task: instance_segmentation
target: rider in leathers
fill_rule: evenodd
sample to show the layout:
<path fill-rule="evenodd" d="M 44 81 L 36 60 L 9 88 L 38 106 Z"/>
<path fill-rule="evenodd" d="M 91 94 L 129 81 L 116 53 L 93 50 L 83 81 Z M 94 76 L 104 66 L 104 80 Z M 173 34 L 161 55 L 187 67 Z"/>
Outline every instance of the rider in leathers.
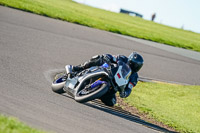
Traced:
<path fill-rule="evenodd" d="M 100 66 L 104 64 L 105 62 L 108 63 L 116 63 L 120 61 L 121 61 L 129 65 L 132 70 L 132 73 L 129 79 L 129 82 L 124 90 L 119 90 L 121 99 L 122 98 L 125 98 L 129 96 L 131 92 L 133 87 L 135 87 L 138 81 L 138 76 L 137 72 L 140 70 L 143 65 L 143 60 L 142 56 L 135 52 L 132 52 L 128 58 L 127 57 L 123 55 L 113 56 L 109 54 L 99 55 L 97 55 L 93 57 L 87 62 L 86 62 L 83 64 L 77 66 L 73 66 L 72 70 L 75 71 L 80 71 L 89 68 L 93 66 Z M 114 106 L 115 103 L 116 105 L 116 98 L 115 93 L 117 93 L 113 91 L 109 91 L 102 98 L 101 96 L 101 100 L 105 105 L 110 106 Z"/>

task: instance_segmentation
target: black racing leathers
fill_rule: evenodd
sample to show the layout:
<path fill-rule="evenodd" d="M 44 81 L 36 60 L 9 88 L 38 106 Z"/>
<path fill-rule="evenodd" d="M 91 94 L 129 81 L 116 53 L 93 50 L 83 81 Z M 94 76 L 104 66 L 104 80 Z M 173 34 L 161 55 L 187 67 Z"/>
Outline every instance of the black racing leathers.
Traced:
<path fill-rule="evenodd" d="M 123 92 L 122 90 L 120 93 L 120 97 L 122 98 L 125 98 L 129 96 L 133 88 L 134 87 L 135 87 L 138 81 L 138 74 L 136 73 L 132 73 L 130 77 L 129 82 Z M 110 63 L 116 63 L 120 61 L 126 63 L 128 63 L 128 59 L 127 57 L 123 55 L 113 56 L 109 54 L 107 54 L 102 56 L 105 56 L 103 57 L 108 59 L 112 62 Z"/>
<path fill-rule="evenodd" d="M 109 54 L 105 54 L 103 55 L 97 55 L 91 58 L 89 61 L 84 63 L 84 64 L 74 67 L 74 69 L 85 69 L 89 68 L 93 66 L 100 66 L 104 64 L 105 62 L 110 63 L 118 63 L 116 62 L 121 61 L 125 63 L 129 62 L 127 57 L 122 55 L 114 56 L 113 56 Z M 136 86 L 136 85 L 138 81 L 138 74 L 136 73 L 132 73 L 129 79 L 129 82 L 126 87 L 123 91 L 120 91 L 120 96 L 121 98 L 125 98 L 129 96 L 131 93 L 133 87 Z M 101 98 L 101 100 L 105 105 L 110 106 L 114 106 L 115 103 L 116 105 L 116 99 L 115 92 L 109 92 Z"/>

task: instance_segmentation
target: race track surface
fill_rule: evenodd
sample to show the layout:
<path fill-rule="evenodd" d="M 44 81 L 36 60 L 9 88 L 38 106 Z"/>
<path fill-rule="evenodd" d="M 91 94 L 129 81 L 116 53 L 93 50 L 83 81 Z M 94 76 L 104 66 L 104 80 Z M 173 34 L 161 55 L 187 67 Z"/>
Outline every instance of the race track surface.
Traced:
<path fill-rule="evenodd" d="M 94 55 L 106 53 L 117 54 L 123 54 L 128 56 L 133 50 L 138 52 L 144 56 L 145 63 L 139 75 L 150 78 L 189 84 L 200 84 L 200 62 L 174 54 L 124 38 L 117 36 L 114 34 L 66 22 L 32 14 L 9 8 L 0 6 L 0 93 L 0 113 L 17 117 L 24 121 L 32 126 L 46 130 L 60 133 L 64 133 L 68 132 L 73 133 L 91 132 L 100 133 L 104 132 L 109 133 L 131 133 L 135 132 L 140 133 L 144 133 L 157 132 L 157 130 L 150 128 L 160 128 L 145 122 L 134 116 L 129 115 L 123 112 L 106 107 L 97 101 L 90 102 L 86 104 L 82 104 L 76 103 L 73 99 L 66 95 L 59 95 L 52 92 L 50 87 L 53 76 L 57 72 L 61 71 L 67 63 L 75 65 L 82 63 L 90 58 Z"/>

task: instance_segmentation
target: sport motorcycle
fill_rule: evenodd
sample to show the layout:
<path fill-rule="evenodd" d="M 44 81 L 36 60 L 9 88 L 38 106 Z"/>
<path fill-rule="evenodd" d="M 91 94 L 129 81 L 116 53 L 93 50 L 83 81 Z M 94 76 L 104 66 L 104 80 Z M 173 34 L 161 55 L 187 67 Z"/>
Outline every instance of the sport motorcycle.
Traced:
<path fill-rule="evenodd" d="M 90 101 L 95 99 L 99 99 L 111 91 L 115 93 L 118 91 L 123 91 L 128 83 L 129 82 L 129 78 L 131 74 L 131 69 L 128 65 L 123 62 L 119 61 L 117 64 L 107 63 L 105 63 L 101 66 L 96 66 L 83 70 L 84 71 L 74 72 L 72 70 L 72 65 L 66 65 L 65 67 L 65 71 L 64 73 L 60 73 L 56 75 L 53 82 L 51 86 L 53 91 L 60 94 L 65 93 L 69 94 L 71 96 L 75 99 L 75 101 L 82 103 Z"/>

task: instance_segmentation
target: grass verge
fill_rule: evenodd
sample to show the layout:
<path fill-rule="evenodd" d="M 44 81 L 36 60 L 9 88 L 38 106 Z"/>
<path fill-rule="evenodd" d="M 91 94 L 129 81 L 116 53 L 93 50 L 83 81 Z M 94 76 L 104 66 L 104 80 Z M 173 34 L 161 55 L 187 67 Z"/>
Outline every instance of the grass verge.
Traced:
<path fill-rule="evenodd" d="M 44 131 L 40 131 L 36 129 L 31 128 L 28 126 L 24 124 L 15 118 L 11 117 L 7 117 L 3 115 L 0 115 L 0 133 L 45 133 Z"/>
<path fill-rule="evenodd" d="M 136 107 L 139 111 L 139 112 L 147 114 L 147 116 L 156 120 L 177 130 L 177 131 L 191 133 L 199 133 L 200 131 L 200 86 L 187 86 L 171 84 L 161 83 L 147 83 L 139 82 L 137 86 L 138 87 L 135 87 L 132 93 L 128 98 L 124 99 L 124 103 L 125 102 L 132 106 Z"/>
<path fill-rule="evenodd" d="M 135 37 L 153 41 L 170 45 L 198 51 L 200 52 L 200 34 L 175 28 L 170 27 L 142 19 L 137 17 L 133 17 L 123 14 L 115 13 L 95 8 L 90 7 L 85 5 L 79 4 L 70 0 L 13 0 L 0 0 L 0 4 L 6 6 L 17 8 L 26 11 L 58 19 L 91 27 L 116 33 Z"/>

